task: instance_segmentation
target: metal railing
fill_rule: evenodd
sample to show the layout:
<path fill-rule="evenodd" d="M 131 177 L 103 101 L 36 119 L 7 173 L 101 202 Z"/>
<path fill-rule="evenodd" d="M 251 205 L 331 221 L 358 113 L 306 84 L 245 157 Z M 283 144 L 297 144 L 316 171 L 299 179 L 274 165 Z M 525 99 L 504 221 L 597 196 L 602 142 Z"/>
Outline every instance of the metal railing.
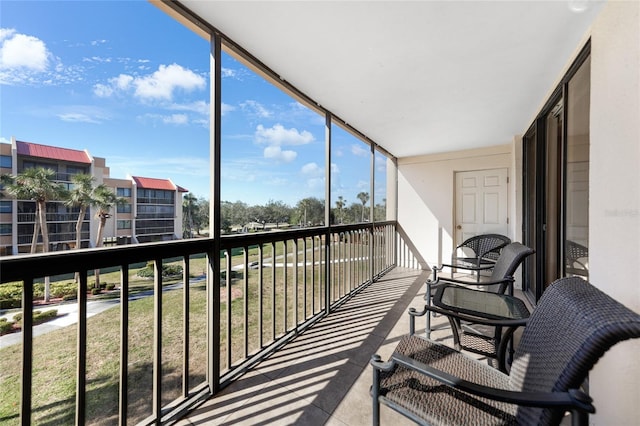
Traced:
<path fill-rule="evenodd" d="M 357 292 L 395 266 L 399 240 L 395 222 L 377 223 L 224 236 L 217 242 L 209 238 L 8 257 L 3 258 L 0 283 L 23 282 L 23 313 L 34 309 L 34 293 L 40 278 L 78 272 L 76 345 L 69 350 L 77 365 L 72 381 L 76 384 L 67 410 L 77 424 L 107 420 L 120 423 L 159 424 L 179 417 L 193 405 L 225 386 L 252 366 L 312 325 Z M 48 374 L 36 349 L 55 338 L 51 333 L 34 344 L 33 317 L 25 314 L 22 325 L 20 399 L 15 415 L 23 424 L 38 423 L 57 402 L 39 398 L 40 374 Z M 88 316 L 88 290 L 98 268 L 102 279 L 117 277 L 119 288 L 112 303 L 116 308 L 109 321 L 106 316 L 94 320 Z M 101 351 L 113 346 L 119 354 L 110 374 L 96 369 L 108 360 L 96 361 L 93 353 Z M 101 413 L 95 405 L 105 404 L 105 389 L 113 389 L 113 408 L 110 414 Z M 151 280 L 145 284 L 140 271 L 150 269 Z M 139 353 L 147 351 L 147 361 L 141 360 Z M 110 335 L 108 327 L 118 328 Z M 108 388 L 103 382 L 110 376 Z"/>

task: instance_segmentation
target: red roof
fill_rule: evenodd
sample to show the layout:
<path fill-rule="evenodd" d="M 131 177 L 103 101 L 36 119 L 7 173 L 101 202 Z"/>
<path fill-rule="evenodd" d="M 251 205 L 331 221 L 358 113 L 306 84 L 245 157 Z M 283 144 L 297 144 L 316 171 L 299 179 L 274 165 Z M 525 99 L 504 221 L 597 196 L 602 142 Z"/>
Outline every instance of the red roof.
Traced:
<path fill-rule="evenodd" d="M 17 151 L 18 155 L 44 158 L 78 163 L 91 164 L 91 159 L 85 151 L 63 148 L 56 147 L 38 144 L 19 141 L 16 141 Z"/>
<path fill-rule="evenodd" d="M 134 176 L 132 177 L 136 184 L 139 188 L 164 190 L 175 191 L 177 188 L 171 181 L 167 179 L 158 179 L 154 178 L 138 177 Z"/>

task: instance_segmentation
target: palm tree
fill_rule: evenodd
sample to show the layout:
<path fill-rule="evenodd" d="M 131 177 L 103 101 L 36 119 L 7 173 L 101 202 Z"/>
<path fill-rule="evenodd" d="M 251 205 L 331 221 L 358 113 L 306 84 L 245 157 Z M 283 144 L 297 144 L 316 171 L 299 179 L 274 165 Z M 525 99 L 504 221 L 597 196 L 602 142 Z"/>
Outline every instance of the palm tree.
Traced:
<path fill-rule="evenodd" d="M 38 167 L 25 169 L 8 183 L 7 188 L 7 192 L 19 200 L 33 200 L 36 204 L 36 219 L 34 225 L 34 231 L 31 246 L 31 253 L 35 253 L 37 249 L 38 235 L 41 234 L 43 243 L 42 252 L 49 252 L 49 240 L 46 216 L 46 205 L 47 201 L 63 199 L 67 197 L 67 192 L 61 183 L 55 182 L 56 172 L 51 169 Z M 45 284 L 44 299 L 46 303 L 50 300 L 50 284 L 49 277 L 45 277 Z"/>
<path fill-rule="evenodd" d="M 95 178 L 90 175 L 84 174 L 75 174 L 71 179 L 74 185 L 73 189 L 69 192 L 69 196 L 66 202 L 66 205 L 74 207 L 79 207 L 80 209 L 76 225 L 76 249 L 81 249 L 81 237 L 82 225 L 87 209 L 94 204 L 94 184 Z M 76 271 L 76 282 L 79 282 L 79 273 Z"/>
<path fill-rule="evenodd" d="M 110 188 L 103 184 L 100 184 L 93 189 L 93 204 L 97 209 L 96 216 L 99 220 L 99 224 L 96 238 L 95 247 L 103 247 L 103 234 L 106 220 L 111 217 L 110 211 L 113 206 L 123 204 L 126 202 L 126 198 L 117 197 L 115 193 Z M 96 269 L 94 273 L 95 277 L 95 288 L 100 288 L 99 275 L 99 269 Z"/>
<path fill-rule="evenodd" d="M 368 192 L 361 192 L 357 194 L 357 198 L 361 201 L 362 205 L 362 222 L 364 222 L 364 216 L 365 206 L 367 202 L 368 202 L 370 197 Z"/>

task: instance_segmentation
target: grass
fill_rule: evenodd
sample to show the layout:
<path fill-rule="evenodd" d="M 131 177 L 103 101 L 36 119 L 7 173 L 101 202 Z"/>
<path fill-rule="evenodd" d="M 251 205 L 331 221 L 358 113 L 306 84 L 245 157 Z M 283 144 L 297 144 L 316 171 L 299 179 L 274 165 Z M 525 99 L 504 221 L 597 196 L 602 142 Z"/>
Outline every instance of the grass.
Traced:
<path fill-rule="evenodd" d="M 296 311 L 300 322 L 322 310 L 326 304 L 322 282 L 325 273 L 322 267 L 311 262 L 320 260 L 317 252 L 313 258 L 308 243 L 307 264 L 297 268 L 298 299 L 295 301 L 296 285 L 294 268 L 289 264 L 285 281 L 284 267 L 253 269 L 241 272 L 230 288 L 222 287 L 222 294 L 232 293 L 232 300 L 221 297 L 221 322 L 220 369 L 223 373 L 252 353 L 295 326 Z M 73 325 L 33 339 L 32 423 L 47 425 L 73 424 L 75 411 L 76 339 L 77 327 Z M 120 336 L 120 306 L 87 319 L 87 424 L 108 425 L 117 423 L 118 413 Z M 135 423 L 151 415 L 153 368 L 153 297 L 148 297 L 129 302 L 128 387 L 127 403 L 129 422 Z M 164 405 L 180 397 L 183 374 L 183 288 L 163 292 L 162 343 L 162 396 Z M 192 389 L 206 379 L 206 294 L 205 281 L 190 285 L 189 337 L 189 385 Z M 21 344 L 0 349 L 0 425 L 19 425 Z M 369 263 L 363 259 L 352 266 L 332 265 L 334 299 L 345 293 L 345 286 L 356 277 L 364 276 Z M 276 244 L 275 256 L 278 262 L 304 261 L 301 243 L 296 254 L 293 244 L 288 244 L 286 254 L 283 243 Z M 135 269 L 130 271 L 131 292 L 153 289 L 152 281 L 138 278 Z M 205 256 L 190 259 L 191 276 L 196 276 L 207 271 Z M 101 273 L 101 282 L 120 282 L 120 271 Z M 272 245 L 265 245 L 262 258 L 274 258 Z M 231 257 L 231 266 L 244 264 L 244 255 Z M 258 259 L 258 248 L 248 251 L 249 263 Z M 220 261 L 222 270 L 227 267 L 224 256 Z M 260 327 L 260 306 L 263 313 Z M 245 332 L 245 316 L 248 324 Z"/>

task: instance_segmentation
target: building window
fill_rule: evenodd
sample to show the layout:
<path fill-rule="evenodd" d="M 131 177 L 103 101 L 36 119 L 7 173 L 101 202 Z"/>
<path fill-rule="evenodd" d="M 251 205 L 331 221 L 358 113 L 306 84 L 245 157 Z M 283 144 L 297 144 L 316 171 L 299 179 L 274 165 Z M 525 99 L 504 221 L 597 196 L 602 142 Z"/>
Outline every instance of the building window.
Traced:
<path fill-rule="evenodd" d="M 11 224 L 4 223 L 0 224 L 0 235 L 11 235 L 12 233 L 12 224 Z"/>
<path fill-rule="evenodd" d="M 0 167 L 5 168 L 12 168 L 12 156 L 0 155 Z"/>
<path fill-rule="evenodd" d="M 132 220 L 118 220 L 117 223 L 117 229 L 131 229 L 132 226 L 131 221 Z"/>
<path fill-rule="evenodd" d="M 126 204 L 118 205 L 117 208 L 117 213 L 131 213 L 132 211 L 132 205 L 128 203 Z"/>
<path fill-rule="evenodd" d="M 0 201 L 0 213 L 12 213 L 12 201 L 8 201 L 4 200 L 6 201 Z"/>
<path fill-rule="evenodd" d="M 117 196 L 120 197 L 131 197 L 131 188 L 122 188 L 118 187 L 117 190 Z"/>

